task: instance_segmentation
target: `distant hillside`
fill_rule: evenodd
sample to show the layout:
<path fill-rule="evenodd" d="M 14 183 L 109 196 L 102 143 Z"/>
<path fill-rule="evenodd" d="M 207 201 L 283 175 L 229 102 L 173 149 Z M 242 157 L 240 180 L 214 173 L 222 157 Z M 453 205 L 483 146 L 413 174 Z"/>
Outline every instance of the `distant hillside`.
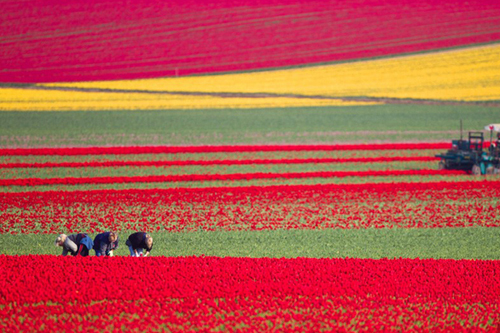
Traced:
<path fill-rule="evenodd" d="M 500 2 L 489 0 L 469 1 L 463 4 L 452 1 L 413 0 L 402 2 L 396 0 L 308 1 L 303 3 L 284 0 L 233 1 L 175 0 L 160 2 L 151 0 L 133 1 L 100 0 L 76 1 L 62 3 L 51 0 L 30 0 L 26 1 L 3 1 L 0 16 L 0 82 L 24 83 L 130 79 L 254 70 L 353 60 L 495 42 L 500 40 Z"/>

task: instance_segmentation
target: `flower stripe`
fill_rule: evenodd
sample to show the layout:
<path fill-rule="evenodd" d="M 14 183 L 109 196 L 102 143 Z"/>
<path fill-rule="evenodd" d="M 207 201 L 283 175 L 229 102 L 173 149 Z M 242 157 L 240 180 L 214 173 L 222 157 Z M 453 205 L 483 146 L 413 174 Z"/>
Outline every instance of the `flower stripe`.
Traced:
<path fill-rule="evenodd" d="M 447 170 L 391 170 L 389 171 L 344 171 L 322 172 L 279 173 L 257 173 L 235 174 L 201 174 L 154 176 L 114 177 L 90 177 L 42 178 L 32 178 L 0 179 L 0 186 L 30 186 L 53 185 L 65 184 L 66 185 L 89 184 L 139 183 L 171 182 L 204 181 L 232 181 L 239 180 L 272 179 L 320 178 L 368 177 L 391 176 L 436 176 L 434 175 L 449 176 L 463 175 L 467 173 L 463 171 Z"/>
<path fill-rule="evenodd" d="M 141 166 L 181 166 L 204 165 L 241 165 L 264 164 L 303 164 L 336 163 L 368 163 L 391 162 L 406 162 L 419 161 L 421 162 L 438 160 L 438 158 L 430 156 L 409 156 L 405 157 L 384 157 L 362 158 L 320 158 L 298 159 L 263 159 L 241 160 L 195 160 L 173 161 L 108 161 L 100 162 L 96 161 L 88 162 L 69 162 L 53 163 L 49 162 L 45 163 L 8 163 L 0 164 L 0 169 L 21 168 L 76 168 L 99 167 Z"/>
<path fill-rule="evenodd" d="M 111 154 L 115 155 L 138 154 L 154 154 L 203 153 L 226 152 L 237 152 L 302 151 L 319 151 L 362 150 L 398 150 L 400 149 L 415 150 L 446 149 L 451 148 L 451 144 L 442 142 L 440 143 L 392 143 L 358 144 L 326 145 L 246 145 L 232 146 L 228 145 L 222 146 L 155 146 L 133 147 L 86 147 L 64 148 L 12 148 L 0 149 L 0 156 L 52 155 L 100 155 Z"/>

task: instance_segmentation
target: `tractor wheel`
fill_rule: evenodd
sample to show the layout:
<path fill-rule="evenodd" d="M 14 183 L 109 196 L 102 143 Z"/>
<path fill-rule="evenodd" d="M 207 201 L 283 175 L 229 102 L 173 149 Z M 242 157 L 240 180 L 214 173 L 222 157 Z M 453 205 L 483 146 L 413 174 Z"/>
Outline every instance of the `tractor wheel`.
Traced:
<path fill-rule="evenodd" d="M 486 174 L 489 175 L 493 175 L 495 171 L 494 169 L 495 168 L 491 166 L 486 169 Z"/>
<path fill-rule="evenodd" d="M 438 170 L 444 170 L 446 169 L 446 165 L 445 162 L 441 161 L 440 161 L 438 165 Z"/>
<path fill-rule="evenodd" d="M 478 176 L 476 175 L 481 175 L 481 169 L 479 165 L 475 164 L 474 163 L 474 166 L 473 166 L 471 171 L 472 175 L 473 175 Z"/>

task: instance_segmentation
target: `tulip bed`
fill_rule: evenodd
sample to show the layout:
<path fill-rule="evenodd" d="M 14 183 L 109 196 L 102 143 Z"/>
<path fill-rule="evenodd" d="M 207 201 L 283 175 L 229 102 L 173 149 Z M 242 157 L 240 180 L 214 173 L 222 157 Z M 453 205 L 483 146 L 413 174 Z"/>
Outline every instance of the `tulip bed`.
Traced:
<path fill-rule="evenodd" d="M 244 146 L 3 149 L 0 164 L 0 235 L 0 248 L 10 255 L 0 255 L 0 268 L 6 275 L 0 283 L 0 308 L 5 314 L 0 321 L 9 331 L 100 330 L 122 330 L 193 331 L 284 330 L 317 331 L 322 329 L 384 331 L 444 329 L 449 330 L 495 330 L 498 322 L 499 264 L 500 253 L 491 248 L 500 225 L 500 182 L 498 176 L 474 177 L 462 171 L 436 170 L 437 160 L 434 155 L 450 147 L 448 143 L 315 146 Z M 119 232 L 121 245 L 116 258 L 73 258 L 54 256 L 53 236 L 60 233 L 88 232 L 91 236 L 109 229 Z M 152 257 L 140 260 L 125 257 L 127 250 L 122 243 L 130 233 L 140 230 L 150 232 L 156 241 Z"/>
<path fill-rule="evenodd" d="M 411 259 L 372 260 L 368 259 L 323 259 L 301 258 L 296 259 L 191 257 L 162 257 L 135 259 L 122 257 L 110 258 L 74 258 L 50 256 L 0 256 L 0 268 L 4 275 L 0 282 L 0 305 L 3 315 L 0 319 L 0 324 L 10 331 L 52 331 L 61 330 L 114 331 L 129 330 L 140 331 L 147 327 L 147 331 L 281 331 L 285 330 L 312 331 L 330 330 L 347 331 L 495 331 L 498 327 L 500 308 L 498 301 L 500 294 L 500 265 L 499 261 Z"/>
<path fill-rule="evenodd" d="M 0 208 L 4 213 L 0 233 L 49 233 L 86 231 L 90 233 L 101 232 L 109 229 L 181 232 L 200 230 L 215 231 L 298 229 L 361 228 L 433 228 L 456 227 L 500 227 L 500 181 L 473 181 L 468 182 L 444 182 L 343 185 L 232 187 L 185 189 L 63 191 L 0 193 Z"/>

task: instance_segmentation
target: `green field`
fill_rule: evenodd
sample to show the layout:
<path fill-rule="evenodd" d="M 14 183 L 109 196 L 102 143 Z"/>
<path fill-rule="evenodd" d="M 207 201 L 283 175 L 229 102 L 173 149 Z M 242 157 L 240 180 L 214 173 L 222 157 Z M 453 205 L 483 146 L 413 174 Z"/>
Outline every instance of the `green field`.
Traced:
<path fill-rule="evenodd" d="M 475 105 L 449 105 L 396 104 L 388 105 L 345 107 L 318 107 L 296 108 L 200 110 L 139 111 L 55 112 L 0 112 L 0 147 L 96 146 L 191 145 L 264 144 L 302 144 L 356 142 L 363 143 L 375 142 L 436 141 L 447 141 L 460 136 L 460 119 L 463 120 L 463 130 L 482 130 L 486 124 L 498 122 L 498 108 Z"/>
<path fill-rule="evenodd" d="M 294 173 L 317 172 L 354 171 L 414 170 L 431 169 L 437 169 L 438 160 L 429 162 L 395 162 L 389 163 L 385 162 L 371 163 L 326 163 L 316 164 L 312 163 L 306 164 L 279 164 L 275 165 L 257 164 L 247 165 L 183 166 L 155 167 L 156 166 L 138 167 L 70 168 L 30 168 L 0 169 L 0 178 L 5 179 L 28 178 L 44 178 L 71 177 L 121 177 L 174 175 L 209 174 L 268 173 Z"/>

